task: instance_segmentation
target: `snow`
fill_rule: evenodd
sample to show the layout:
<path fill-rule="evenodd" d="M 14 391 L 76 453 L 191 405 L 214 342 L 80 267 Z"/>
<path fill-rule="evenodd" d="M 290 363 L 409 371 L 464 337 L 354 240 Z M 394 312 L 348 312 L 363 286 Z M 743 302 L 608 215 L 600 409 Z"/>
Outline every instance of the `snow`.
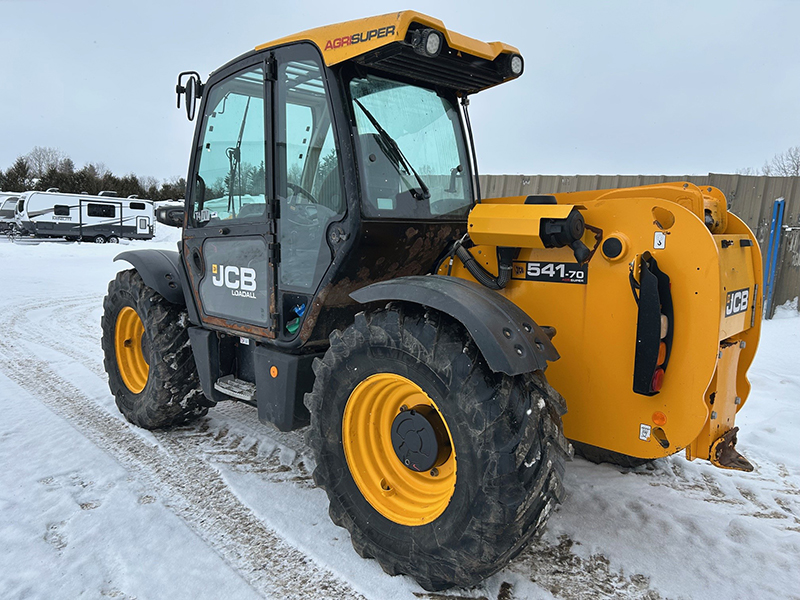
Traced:
<path fill-rule="evenodd" d="M 352 548 L 346 531 L 333 525 L 327 515 L 327 498 L 311 481 L 312 461 L 301 432 L 283 433 L 259 423 L 254 410 L 241 404 L 223 403 L 198 422 L 169 432 L 147 432 L 131 426 L 120 415 L 107 388 L 99 342 L 102 298 L 109 280 L 128 264 L 112 258 L 125 249 L 158 247 L 175 250 L 180 231 L 161 227 L 155 241 L 104 245 L 51 242 L 28 244 L 0 242 L 0 492 L 0 598 L 327 598 L 360 597 L 391 600 L 442 597 L 425 593 L 409 577 L 388 577 L 374 561 L 360 559 Z M 568 499 L 552 513 L 542 536 L 498 574 L 473 590 L 453 590 L 444 594 L 473 598 L 745 598 L 797 598 L 800 569 L 800 379 L 798 364 L 800 328 L 796 301 L 776 310 L 775 319 L 763 324 L 761 345 L 749 377 L 754 390 L 737 418 L 740 451 L 756 466 L 752 474 L 722 471 L 703 461 L 688 462 L 680 454 L 630 471 L 575 459 L 567 468 Z"/>

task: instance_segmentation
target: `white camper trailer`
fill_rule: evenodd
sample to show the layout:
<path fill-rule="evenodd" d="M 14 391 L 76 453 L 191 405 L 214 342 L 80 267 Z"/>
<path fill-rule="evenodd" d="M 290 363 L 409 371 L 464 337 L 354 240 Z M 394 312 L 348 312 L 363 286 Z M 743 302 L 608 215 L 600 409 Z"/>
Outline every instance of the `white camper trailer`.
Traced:
<path fill-rule="evenodd" d="M 18 193 L 0 192 L 0 233 L 10 231 L 14 226 L 15 222 L 14 218 L 17 201 L 20 194 Z"/>
<path fill-rule="evenodd" d="M 94 196 L 52 192 L 29 191 L 20 194 L 14 218 L 19 232 L 37 237 L 63 237 L 73 240 L 93 241 L 97 243 L 118 242 L 120 238 L 137 239 L 151 239 L 153 235 L 154 212 L 153 201 L 131 197 L 121 198 L 108 195 Z"/>

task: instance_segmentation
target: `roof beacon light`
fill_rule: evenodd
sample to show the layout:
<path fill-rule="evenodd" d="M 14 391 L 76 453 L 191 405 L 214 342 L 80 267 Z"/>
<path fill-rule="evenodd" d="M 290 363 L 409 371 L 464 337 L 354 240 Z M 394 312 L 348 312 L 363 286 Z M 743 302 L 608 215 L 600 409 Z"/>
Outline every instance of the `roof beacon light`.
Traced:
<path fill-rule="evenodd" d="M 437 31 L 433 29 L 424 29 L 415 31 L 412 41 L 412 46 L 416 52 L 424 56 L 433 57 L 437 56 L 441 50 L 442 46 L 442 35 Z"/>

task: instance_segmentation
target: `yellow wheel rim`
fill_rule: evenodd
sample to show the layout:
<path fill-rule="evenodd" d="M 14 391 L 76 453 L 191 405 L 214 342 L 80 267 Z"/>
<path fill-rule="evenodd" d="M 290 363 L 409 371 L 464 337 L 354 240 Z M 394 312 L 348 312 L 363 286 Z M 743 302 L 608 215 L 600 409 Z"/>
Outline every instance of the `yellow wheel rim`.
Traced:
<path fill-rule="evenodd" d="M 148 380 L 149 366 L 142 351 L 142 338 L 144 331 L 144 326 L 138 314 L 133 308 L 126 306 L 119 313 L 116 321 L 115 334 L 115 347 L 118 369 L 125 385 L 133 393 L 138 394 L 143 390 Z"/>
<path fill-rule="evenodd" d="M 344 411 L 342 429 L 345 458 L 356 485 L 372 507 L 389 520 L 404 525 L 417 526 L 432 522 L 444 512 L 453 494 L 456 480 L 456 454 L 450 430 L 436 404 L 420 387 L 405 377 L 391 373 L 381 373 L 368 377 L 351 392 Z M 395 453 L 391 438 L 392 423 L 403 407 L 412 408 L 420 405 L 431 406 L 438 412 L 449 438 L 451 451 L 445 462 L 431 471 L 415 472 L 405 466 Z"/>

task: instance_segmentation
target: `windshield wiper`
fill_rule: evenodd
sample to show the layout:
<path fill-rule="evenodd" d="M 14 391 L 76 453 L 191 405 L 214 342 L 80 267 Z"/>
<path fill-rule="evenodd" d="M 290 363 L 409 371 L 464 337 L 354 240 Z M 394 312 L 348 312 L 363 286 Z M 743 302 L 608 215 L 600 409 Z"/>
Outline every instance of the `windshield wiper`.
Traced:
<path fill-rule="evenodd" d="M 429 189 L 420 176 L 403 154 L 397 142 L 384 130 L 376 119 L 363 105 L 358 99 L 354 99 L 354 101 L 364 113 L 378 133 L 381 139 L 384 143 L 381 147 L 385 154 L 396 163 L 404 168 L 407 174 L 413 174 L 419 184 L 420 192 L 413 188 L 410 189 L 411 194 L 418 200 L 427 200 L 431 197 Z"/>
<path fill-rule="evenodd" d="M 234 188 L 238 175 L 238 195 L 240 200 L 239 204 L 241 209 L 242 184 L 241 167 L 241 148 L 242 140 L 250 103 L 251 97 L 248 96 L 237 141 L 236 147 L 227 148 L 226 153 L 229 160 L 229 168 L 228 213 L 233 214 L 235 210 L 234 195 Z"/>

